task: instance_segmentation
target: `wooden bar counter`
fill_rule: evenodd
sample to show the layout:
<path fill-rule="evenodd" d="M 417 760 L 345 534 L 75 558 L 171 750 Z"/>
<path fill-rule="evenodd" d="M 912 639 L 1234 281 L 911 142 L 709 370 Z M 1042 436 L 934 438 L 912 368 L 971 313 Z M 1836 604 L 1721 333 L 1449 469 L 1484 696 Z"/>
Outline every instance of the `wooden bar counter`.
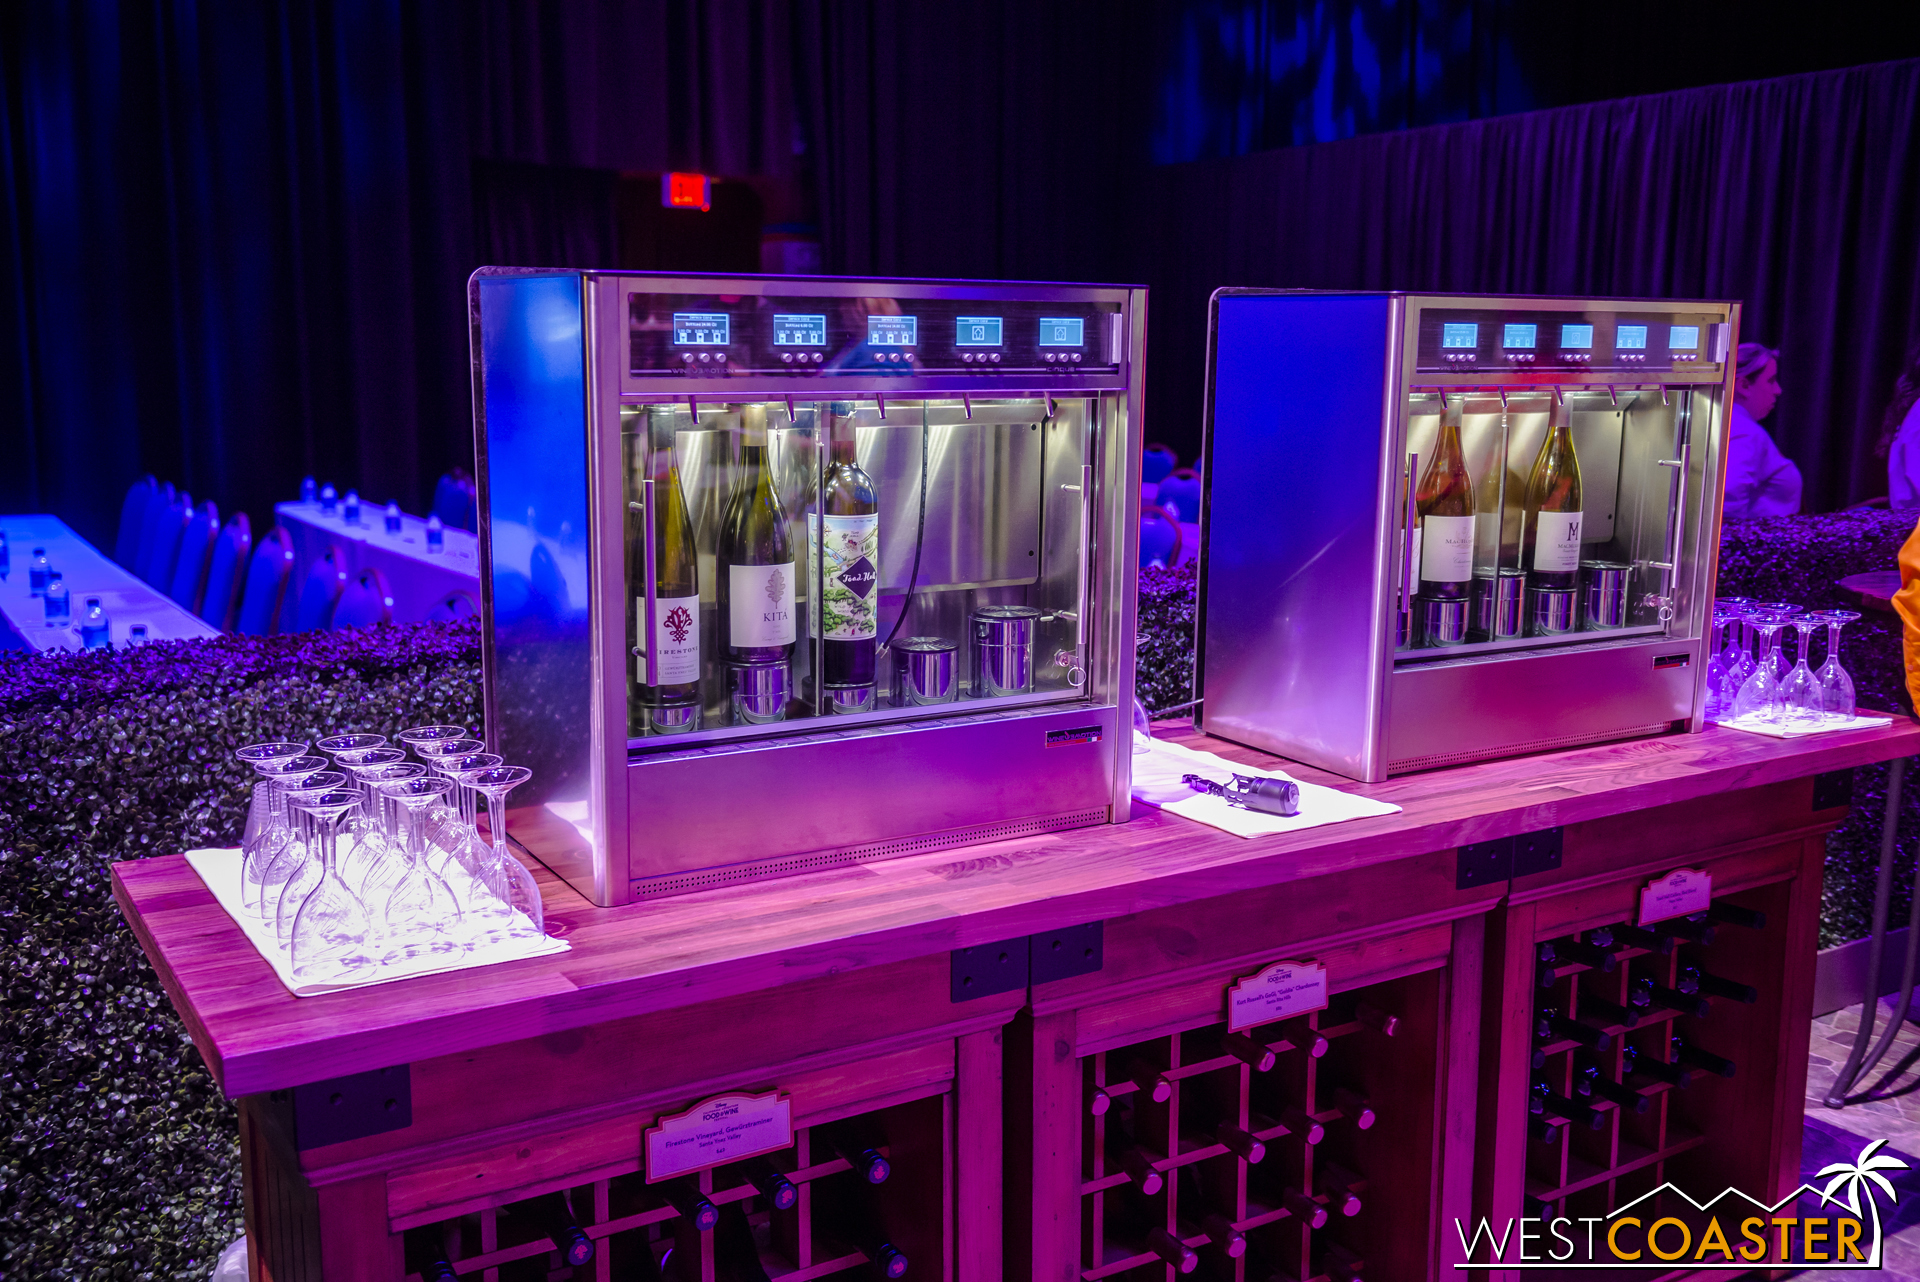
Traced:
<path fill-rule="evenodd" d="M 1171 1279 L 1201 1263 L 1218 1279 L 1437 1278 L 1459 1257 L 1453 1217 L 1519 1214 L 1523 1197 L 1563 1206 L 1634 1189 L 1668 1164 L 1721 1160 L 1766 1195 L 1796 1183 L 1823 836 L 1847 811 L 1814 777 L 1920 752 L 1920 729 L 1900 719 L 1890 728 L 1783 741 L 1719 729 L 1444 770 L 1364 786 L 1292 766 L 1296 776 L 1381 798 L 1402 812 L 1250 841 L 1141 806 L 1131 821 L 598 910 L 542 872 L 549 928 L 573 946 L 555 956 L 307 999 L 289 996 L 179 856 L 117 864 L 114 892 L 215 1078 L 239 1102 L 255 1277 L 400 1282 L 442 1252 L 463 1278 L 653 1277 L 664 1254 L 675 1282 L 748 1281 L 747 1248 L 776 1282 L 854 1271 L 878 1279 L 881 1238 L 905 1255 L 911 1279 Z M 1766 931 L 1715 945 L 1714 968 L 1763 990 L 1760 1000 L 1709 1027 L 1746 1074 L 1616 1118 L 1551 1152 L 1528 1128 L 1537 986 L 1555 982 L 1569 1018 L 1606 993 L 1569 965 L 1546 981 L 1532 960 L 1537 942 L 1631 918 L 1640 886 L 1679 867 L 1711 872 L 1716 899 L 1766 913 Z M 744 1165 L 705 1169 L 677 1188 L 646 1182 L 643 1133 L 711 1096 L 776 1092 L 790 1100 L 795 1142 L 772 1158 L 799 1197 L 779 1208 Z M 1289 959 L 1327 968 L 1327 1009 L 1228 1036 L 1226 986 Z M 558 1190 L 597 1253 L 569 1267 L 541 1227 Z M 1287 763 L 1170 725 L 1163 735 L 1255 766 Z M 686 1207 L 693 1189 L 722 1214 L 718 1229 L 698 1232 Z M 1549 1046 L 1548 1072 L 1573 1072 L 1572 1042 Z M 893 1167 L 884 1184 L 859 1178 L 875 1152 Z"/>

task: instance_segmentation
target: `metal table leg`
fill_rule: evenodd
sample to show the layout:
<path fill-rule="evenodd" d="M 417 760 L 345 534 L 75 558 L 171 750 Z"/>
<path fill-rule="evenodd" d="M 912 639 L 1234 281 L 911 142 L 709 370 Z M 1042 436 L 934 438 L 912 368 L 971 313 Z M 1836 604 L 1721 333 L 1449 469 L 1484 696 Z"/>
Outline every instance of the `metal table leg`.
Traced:
<path fill-rule="evenodd" d="M 1906 762 L 1898 758 L 1890 763 L 1868 961 L 1868 974 L 1860 1022 L 1847 1061 L 1837 1075 L 1824 1100 L 1828 1108 L 1842 1108 L 1858 1083 L 1872 1072 L 1894 1040 L 1905 1018 L 1915 985 L 1917 963 L 1920 959 L 1920 861 L 1916 861 L 1916 870 L 1900 996 L 1893 1015 L 1869 1057 L 1867 1050 L 1877 1016 L 1878 986 L 1887 930 L 1892 873 Z"/>

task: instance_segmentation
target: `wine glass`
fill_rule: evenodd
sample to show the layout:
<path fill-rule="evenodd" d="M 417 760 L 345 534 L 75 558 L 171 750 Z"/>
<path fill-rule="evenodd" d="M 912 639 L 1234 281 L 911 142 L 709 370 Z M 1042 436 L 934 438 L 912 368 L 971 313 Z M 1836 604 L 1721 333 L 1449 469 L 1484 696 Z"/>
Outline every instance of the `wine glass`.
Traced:
<path fill-rule="evenodd" d="M 1729 611 L 1716 605 L 1710 618 L 1710 640 L 1706 665 L 1706 720 L 1718 720 L 1723 711 L 1726 701 L 1725 685 L 1728 677 L 1728 665 L 1723 652 L 1726 630 L 1733 617 Z"/>
<path fill-rule="evenodd" d="M 476 793 L 464 784 L 462 776 L 471 772 L 503 765 L 505 761 L 498 755 L 487 751 L 435 757 L 431 768 L 455 782 L 455 818 L 443 824 L 430 836 L 447 855 L 438 870 L 451 881 L 451 868 L 457 864 L 469 882 L 479 876 L 480 870 L 488 861 L 485 845 L 478 836 L 475 814 Z M 463 902 L 469 897 L 462 893 Z"/>
<path fill-rule="evenodd" d="M 257 884 L 260 864 L 260 848 L 272 829 L 284 826 L 284 818 L 273 778 L 281 763 L 306 754 L 307 744 L 292 742 L 268 742 L 248 745 L 236 750 L 235 757 L 251 766 L 259 777 L 252 790 L 246 827 L 243 836 L 243 898 L 252 899 L 246 888 Z"/>
<path fill-rule="evenodd" d="M 1822 712 L 1827 719 L 1838 721 L 1849 720 L 1856 715 L 1856 692 L 1851 678 L 1839 661 L 1840 637 L 1842 627 L 1861 618 L 1860 612 L 1841 609 L 1830 609 L 1822 613 L 1822 619 L 1828 626 L 1829 632 L 1825 662 L 1816 675 Z"/>
<path fill-rule="evenodd" d="M 274 887 L 290 872 L 289 857 L 305 852 L 296 850 L 300 836 L 288 811 L 285 799 L 286 791 L 327 768 L 326 758 L 313 755 L 301 755 L 274 761 L 256 763 L 255 768 L 264 775 L 272 786 L 270 809 L 273 817 L 250 859 L 251 871 L 243 862 L 243 886 L 258 885 L 258 910 L 263 920 L 272 921 Z"/>
<path fill-rule="evenodd" d="M 284 797 L 290 818 L 299 818 L 296 835 L 265 867 L 264 884 L 272 889 L 271 916 L 262 915 L 274 926 L 277 940 L 284 946 L 290 937 L 293 919 L 304 897 L 320 879 L 317 850 L 308 813 L 294 803 L 308 793 L 339 788 L 347 782 L 343 772 L 326 770 L 316 772 L 285 788 Z"/>
<path fill-rule="evenodd" d="M 467 727 L 453 725 L 426 725 L 405 729 L 397 736 L 400 744 L 418 754 L 419 744 L 451 739 L 463 739 L 470 736 Z"/>
<path fill-rule="evenodd" d="M 338 821 L 362 802 L 362 793 L 356 788 L 302 789 L 291 800 L 311 817 L 318 838 L 320 875 L 314 887 L 303 897 L 293 922 L 290 941 L 291 968 L 296 977 L 308 980 L 351 979 L 369 975 L 377 965 L 370 948 L 371 922 L 366 908 L 341 879 L 335 862 Z"/>
<path fill-rule="evenodd" d="M 380 825 L 375 831 L 362 835 L 349 849 L 341 867 L 344 882 L 376 912 L 375 930 L 384 923 L 378 911 L 405 868 L 404 844 L 398 830 L 398 811 L 382 787 L 387 783 L 425 777 L 427 768 L 417 763 L 393 759 L 405 755 L 396 749 L 374 750 L 383 759 L 350 768 L 369 795 Z"/>
<path fill-rule="evenodd" d="M 1786 620 L 1772 612 L 1759 611 L 1750 618 L 1761 637 L 1762 654 L 1753 671 L 1740 686 L 1734 702 L 1733 719 L 1739 720 L 1752 717 L 1759 721 L 1771 723 L 1778 720 L 1780 680 L 1774 659 L 1778 648 L 1780 631 Z"/>
<path fill-rule="evenodd" d="M 489 834 L 495 859 L 488 869 L 489 877 L 497 878 L 496 889 L 505 888 L 504 898 L 525 918 L 524 922 L 517 918 L 509 933 L 518 937 L 536 937 L 545 935 L 543 906 L 537 884 L 528 869 L 512 853 L 507 839 L 504 801 L 508 793 L 531 778 L 532 772 L 526 767 L 504 766 L 466 773 L 462 781 L 487 798 L 489 809 Z"/>
<path fill-rule="evenodd" d="M 414 743 L 413 748 L 417 759 L 430 770 L 445 774 L 436 765 L 439 759 L 481 752 L 487 747 L 480 739 L 469 737 L 458 737 L 429 740 Z M 458 815 L 453 806 L 442 803 L 428 809 L 428 839 L 440 851 L 449 851 L 458 843 L 448 830 L 457 823 Z"/>
<path fill-rule="evenodd" d="M 315 750 L 338 760 L 341 753 L 385 747 L 388 742 L 387 736 L 362 733 L 350 733 L 324 738 L 315 742 L 313 746 Z"/>
<path fill-rule="evenodd" d="M 1755 665 L 1748 633 L 1750 627 L 1751 611 L 1749 607 L 1735 607 L 1729 615 L 1725 645 L 1721 657 L 1726 672 L 1722 716 L 1731 716 L 1731 705 L 1740 686 L 1750 676 Z"/>
<path fill-rule="evenodd" d="M 1786 724 L 1797 729 L 1810 729 L 1818 725 L 1824 716 L 1816 677 L 1808 662 L 1812 635 L 1819 622 L 1817 616 L 1803 615 L 1790 621 L 1797 634 L 1797 660 L 1780 686 L 1779 698 Z"/>
<path fill-rule="evenodd" d="M 1755 609 L 1774 615 L 1785 625 L 1791 618 L 1804 612 L 1804 607 L 1790 602 L 1762 602 L 1757 605 Z M 1785 657 L 1783 648 L 1776 644 L 1771 650 L 1776 670 L 1776 678 L 1783 681 L 1791 670 Z M 1784 641 L 1784 632 L 1781 632 L 1779 640 Z"/>
<path fill-rule="evenodd" d="M 350 774 L 363 793 L 363 804 L 349 814 L 341 829 L 347 839 L 347 851 L 350 856 L 353 845 L 364 838 L 380 836 L 382 827 L 378 813 L 378 796 L 356 771 L 361 766 L 403 762 L 406 756 L 405 751 L 387 746 L 383 736 L 368 736 L 382 739 L 380 744 L 359 748 L 339 750 L 333 753 L 336 766 Z"/>
<path fill-rule="evenodd" d="M 444 880 L 427 867 L 425 859 L 426 832 L 425 811 L 454 788 L 451 780 L 424 776 L 380 781 L 376 786 L 407 813 L 407 836 L 404 855 L 406 868 L 387 898 L 384 911 L 386 950 L 384 965 L 428 955 L 450 955 L 464 950 L 458 934 L 462 915 L 457 901 Z"/>

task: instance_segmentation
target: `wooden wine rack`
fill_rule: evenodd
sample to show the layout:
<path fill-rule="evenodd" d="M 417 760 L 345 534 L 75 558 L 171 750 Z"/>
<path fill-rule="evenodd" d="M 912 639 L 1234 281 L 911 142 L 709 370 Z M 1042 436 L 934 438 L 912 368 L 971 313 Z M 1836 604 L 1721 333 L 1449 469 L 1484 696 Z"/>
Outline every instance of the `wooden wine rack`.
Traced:
<path fill-rule="evenodd" d="M 1562 867 L 1531 879 L 1518 879 L 1491 924 L 1480 1109 L 1490 1132 L 1479 1151 L 1475 1215 L 1599 1216 L 1670 1181 L 1705 1198 L 1730 1185 L 1761 1198 L 1781 1196 L 1799 1183 L 1802 1100 L 1805 1093 L 1814 943 L 1826 833 L 1845 811 L 1812 809 L 1811 782 L 1747 791 L 1568 828 Z M 1640 892 L 1649 881 L 1682 866 L 1711 874 L 1714 901 L 1764 913 L 1760 929 L 1718 922 L 1710 944 L 1677 939 L 1671 954 L 1617 947 L 1614 973 L 1556 959 L 1551 986 L 1539 986 L 1537 946 L 1618 923 L 1636 924 Z M 1707 1016 L 1650 1006 L 1633 1027 L 1588 1017 L 1612 1042 L 1606 1051 L 1585 1050 L 1570 1039 L 1537 1040 L 1533 1016 L 1546 1007 L 1578 1020 L 1582 1002 L 1596 996 L 1625 1006 L 1631 981 L 1644 976 L 1669 989 L 1688 965 L 1757 990 L 1753 1004 L 1706 994 Z M 1625 1082 L 1649 1102 L 1645 1114 L 1574 1093 L 1574 1070 L 1584 1053 L 1620 1082 L 1624 1047 L 1668 1063 L 1674 1033 L 1735 1064 L 1732 1078 L 1694 1067 L 1685 1089 L 1639 1075 Z M 1528 1111 L 1528 1093 L 1535 1080 L 1601 1114 L 1598 1129 Z M 1657 1214 L 1692 1219 L 1693 1210 L 1678 1199 L 1661 1197 Z M 1550 1141 L 1531 1135 L 1529 1121 L 1551 1127 Z"/>
<path fill-rule="evenodd" d="M 774 1282 L 809 1282 L 860 1268 L 872 1262 L 819 1212 L 835 1206 L 857 1214 L 866 1226 L 905 1254 L 916 1275 L 946 1276 L 942 1263 L 951 1253 L 951 1229 L 939 1208 L 952 1204 L 952 1100 L 944 1093 L 855 1116 L 854 1124 L 886 1141 L 876 1148 L 893 1166 L 886 1182 L 868 1186 L 813 1128 L 797 1128 L 793 1146 L 768 1157 L 797 1189 L 797 1203 L 784 1211 L 773 1207 L 734 1166 L 721 1166 L 690 1177 L 715 1208 L 742 1208 L 760 1265 Z M 577 1185 L 558 1184 L 521 1190 L 526 1197 L 406 1230 L 408 1260 L 416 1261 L 441 1252 L 459 1275 L 489 1282 L 602 1282 L 647 1275 L 636 1253 L 650 1252 L 654 1271 L 677 1282 L 713 1282 L 722 1262 L 718 1234 L 694 1228 L 635 1164 L 635 1170 Z M 597 1247 L 591 1262 L 569 1266 L 540 1227 L 530 1199 L 555 1191 L 567 1192 L 576 1221 Z"/>

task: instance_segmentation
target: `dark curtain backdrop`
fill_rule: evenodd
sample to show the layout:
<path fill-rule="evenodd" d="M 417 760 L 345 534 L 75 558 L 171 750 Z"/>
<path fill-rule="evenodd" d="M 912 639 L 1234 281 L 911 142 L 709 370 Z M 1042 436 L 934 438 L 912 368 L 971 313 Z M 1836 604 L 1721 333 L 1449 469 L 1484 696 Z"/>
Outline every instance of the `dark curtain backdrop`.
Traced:
<path fill-rule="evenodd" d="M 1191 455 L 1198 443 L 1207 297 L 1219 285 L 1742 299 L 1743 337 L 1781 347 L 1783 396 L 1767 426 L 1804 473 L 1808 508 L 1830 508 L 1886 492 L 1884 468 L 1871 449 L 1904 350 L 1920 337 L 1920 59 L 1512 116 L 1156 169 L 1143 184 L 1135 242 L 1154 294 L 1148 432 Z"/>

